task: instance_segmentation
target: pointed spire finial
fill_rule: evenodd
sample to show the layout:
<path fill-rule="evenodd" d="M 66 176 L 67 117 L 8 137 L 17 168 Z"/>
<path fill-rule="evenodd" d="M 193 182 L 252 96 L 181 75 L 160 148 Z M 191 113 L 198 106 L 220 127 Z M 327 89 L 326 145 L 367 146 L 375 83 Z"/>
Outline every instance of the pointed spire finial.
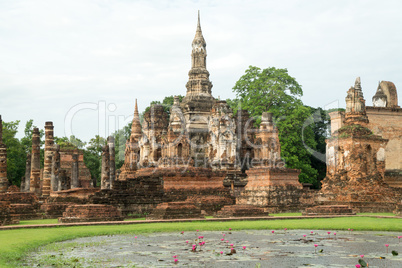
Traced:
<path fill-rule="evenodd" d="M 361 90 L 361 81 L 360 77 L 357 77 L 355 81 L 355 89 Z"/>
<path fill-rule="evenodd" d="M 135 107 L 134 116 L 138 116 L 139 114 L 138 110 L 137 99 L 135 99 Z"/>
<path fill-rule="evenodd" d="M 197 31 L 201 31 L 200 20 L 200 12 L 198 9 L 198 20 L 197 27 Z"/>

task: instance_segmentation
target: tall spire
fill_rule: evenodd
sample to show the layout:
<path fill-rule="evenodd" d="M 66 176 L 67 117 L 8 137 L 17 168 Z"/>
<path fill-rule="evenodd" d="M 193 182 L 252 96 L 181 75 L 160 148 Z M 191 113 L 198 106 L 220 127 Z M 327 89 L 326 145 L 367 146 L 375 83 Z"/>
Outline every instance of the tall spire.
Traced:
<path fill-rule="evenodd" d="M 209 73 L 206 67 L 206 58 L 207 54 L 206 49 L 206 43 L 201 30 L 200 21 L 200 14 L 198 10 L 198 19 L 196 33 L 192 43 L 191 64 L 191 68 L 189 72 L 189 80 L 186 85 L 187 91 L 187 95 L 211 94 L 212 83 L 209 80 Z"/>
<path fill-rule="evenodd" d="M 137 99 L 135 99 L 135 106 L 134 117 L 138 117 L 139 119 L 139 114 L 138 110 Z"/>
<path fill-rule="evenodd" d="M 206 43 L 204 37 L 203 37 L 201 28 L 200 23 L 200 14 L 198 10 L 198 19 L 196 33 L 192 43 L 192 68 L 202 68 L 206 69 Z"/>
<path fill-rule="evenodd" d="M 197 31 L 200 31 L 201 33 L 200 19 L 200 12 L 198 9 L 198 18 Z"/>
<path fill-rule="evenodd" d="M 130 140 L 133 142 L 138 142 L 139 139 L 142 135 L 142 130 L 139 115 L 137 101 L 137 99 L 135 99 L 135 106 L 134 115 L 131 128 L 131 133 Z"/>

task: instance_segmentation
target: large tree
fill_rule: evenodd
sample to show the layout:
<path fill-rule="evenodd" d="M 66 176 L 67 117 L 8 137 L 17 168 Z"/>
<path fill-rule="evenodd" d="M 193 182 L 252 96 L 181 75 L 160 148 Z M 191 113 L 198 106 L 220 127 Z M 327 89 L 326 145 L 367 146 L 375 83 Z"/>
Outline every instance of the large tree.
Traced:
<path fill-rule="evenodd" d="M 304 106 L 300 98 L 303 94 L 302 89 L 296 79 L 289 75 L 287 69 L 278 69 L 274 67 L 263 69 L 254 66 L 250 66 L 245 73 L 236 83 L 232 90 L 236 93 L 236 101 L 230 100 L 228 102 L 235 111 L 240 108 L 248 111 L 254 117 L 259 117 L 264 112 L 271 112 L 279 131 L 279 138 L 281 143 L 282 157 L 285 161 L 287 167 L 300 169 L 301 173 L 299 177 L 300 181 L 317 185 L 317 181 L 318 171 L 312 167 L 311 156 L 307 147 L 315 150 L 317 145 L 314 134 L 314 130 L 312 124 L 305 124 L 306 121 L 311 120 L 310 116 L 314 111 L 308 107 Z M 255 121 L 259 123 L 258 119 Z"/>
<path fill-rule="evenodd" d="M 287 114 L 287 112 L 296 108 L 302 104 L 300 98 L 303 94 L 302 88 L 295 79 L 289 75 L 287 69 L 277 69 L 274 67 L 263 69 L 253 66 L 249 66 L 244 75 L 238 80 L 233 88 L 237 98 L 240 102 L 242 109 L 246 109 L 254 115 L 260 115 L 264 112 L 268 111 L 272 112 L 276 115 L 282 115 Z M 237 110 L 238 106 L 234 108 Z"/>

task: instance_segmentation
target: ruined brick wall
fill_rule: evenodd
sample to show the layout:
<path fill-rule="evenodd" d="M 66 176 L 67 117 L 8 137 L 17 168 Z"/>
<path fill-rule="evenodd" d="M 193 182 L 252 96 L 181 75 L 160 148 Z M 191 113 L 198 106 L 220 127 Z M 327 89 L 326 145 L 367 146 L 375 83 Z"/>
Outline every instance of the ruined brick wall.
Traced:
<path fill-rule="evenodd" d="M 113 189 L 106 189 L 98 192 L 90 198 L 90 202 L 94 204 L 109 204 L 118 207 L 121 211 L 123 215 L 142 215 L 150 213 L 158 204 L 163 202 L 163 182 L 161 177 L 153 176 L 145 176 L 138 178 L 128 178 L 125 180 L 116 180 Z"/>
<path fill-rule="evenodd" d="M 63 213 L 63 217 L 59 218 L 60 223 L 82 222 L 113 221 L 119 221 L 123 220 L 121 213 L 116 207 L 108 205 L 96 205 L 91 204 L 87 205 L 74 205 L 67 207 L 66 211 Z"/>
<path fill-rule="evenodd" d="M 78 154 L 79 176 L 80 187 L 87 188 L 91 187 L 91 175 L 89 170 L 85 165 L 83 157 L 83 152 L 80 150 L 72 150 L 60 149 L 60 166 L 61 170 L 65 170 L 67 175 L 67 177 L 72 178 L 72 176 L 73 154 Z"/>
<path fill-rule="evenodd" d="M 9 202 L 11 211 L 10 213 L 14 214 L 18 214 L 21 220 L 36 219 L 41 219 L 43 215 L 40 209 L 40 205 L 39 200 L 35 193 L 19 192 L 15 192 L 11 193 L 4 193 L 0 194 L 0 201 Z"/>
<path fill-rule="evenodd" d="M 402 108 L 394 107 L 395 108 L 383 107 L 378 107 L 366 106 L 366 114 L 369 120 L 367 127 L 376 135 L 383 136 L 381 137 L 388 140 L 388 144 L 386 145 L 384 154 L 385 160 L 385 180 L 391 187 L 402 187 L 402 176 L 400 175 L 402 172 L 402 157 L 399 156 L 402 154 Z M 344 126 L 344 120 L 345 116 L 344 112 L 330 112 L 331 122 L 331 136 L 339 129 Z M 327 154 L 332 153 L 327 151 Z M 327 150 L 332 148 L 328 147 Z"/>
<path fill-rule="evenodd" d="M 18 214 L 14 214 L 14 210 L 12 209 L 9 201 L 0 201 L 0 226 L 5 225 L 18 224 L 19 222 L 19 216 Z"/>
<path fill-rule="evenodd" d="M 366 111 L 369 121 L 368 128 L 372 130 L 374 134 L 382 136 L 384 138 L 389 140 L 385 150 L 386 152 L 386 170 L 392 170 L 397 169 L 402 170 L 402 108 L 371 107 L 366 107 Z"/>

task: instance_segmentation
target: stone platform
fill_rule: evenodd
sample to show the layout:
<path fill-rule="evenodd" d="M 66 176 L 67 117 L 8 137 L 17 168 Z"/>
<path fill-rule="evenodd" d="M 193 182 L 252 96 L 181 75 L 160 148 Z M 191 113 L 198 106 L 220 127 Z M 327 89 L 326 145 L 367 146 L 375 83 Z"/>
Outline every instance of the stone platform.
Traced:
<path fill-rule="evenodd" d="M 156 207 L 151 214 L 147 216 L 147 220 L 168 219 L 175 219 L 198 218 L 204 218 L 201 214 L 201 209 L 189 202 L 165 202 L 167 203 L 162 203 L 156 206 Z"/>
<path fill-rule="evenodd" d="M 64 212 L 66 211 L 67 207 L 68 207 L 75 204 L 73 203 L 62 203 L 57 202 L 53 203 L 45 203 L 41 205 L 41 210 L 45 213 L 45 217 L 48 218 L 55 218 L 62 217 Z"/>
<path fill-rule="evenodd" d="M 336 206 L 326 205 L 322 205 L 324 206 L 317 206 L 309 208 L 305 208 L 307 209 L 301 214 L 305 216 L 324 215 L 355 215 L 357 214 L 352 211 L 352 209 L 347 206 L 340 205 Z"/>
<path fill-rule="evenodd" d="M 40 201 L 37 196 L 33 193 L 25 192 L 11 192 L 9 193 L 4 193 L 0 194 L 0 201 L 5 201 L 10 203 L 10 207 L 13 214 L 18 214 L 20 219 L 22 220 L 39 219 L 43 219 L 43 214 L 40 208 Z"/>
<path fill-rule="evenodd" d="M 85 222 L 90 222 L 111 221 L 121 221 L 124 219 L 121 215 L 121 213 L 116 207 L 108 205 L 95 205 L 75 205 L 69 206 L 63 214 L 63 216 L 58 219 L 59 223 Z"/>
<path fill-rule="evenodd" d="M 252 217 L 269 216 L 269 214 L 262 208 L 251 205 L 229 205 L 231 206 L 226 206 L 221 209 L 221 210 L 217 212 L 216 217 L 219 218 L 243 217 Z"/>
<path fill-rule="evenodd" d="M 10 202 L 8 201 L 0 201 L 0 226 L 5 225 L 19 224 L 19 216 L 18 214 L 14 214 L 14 212 L 10 205 Z"/>

